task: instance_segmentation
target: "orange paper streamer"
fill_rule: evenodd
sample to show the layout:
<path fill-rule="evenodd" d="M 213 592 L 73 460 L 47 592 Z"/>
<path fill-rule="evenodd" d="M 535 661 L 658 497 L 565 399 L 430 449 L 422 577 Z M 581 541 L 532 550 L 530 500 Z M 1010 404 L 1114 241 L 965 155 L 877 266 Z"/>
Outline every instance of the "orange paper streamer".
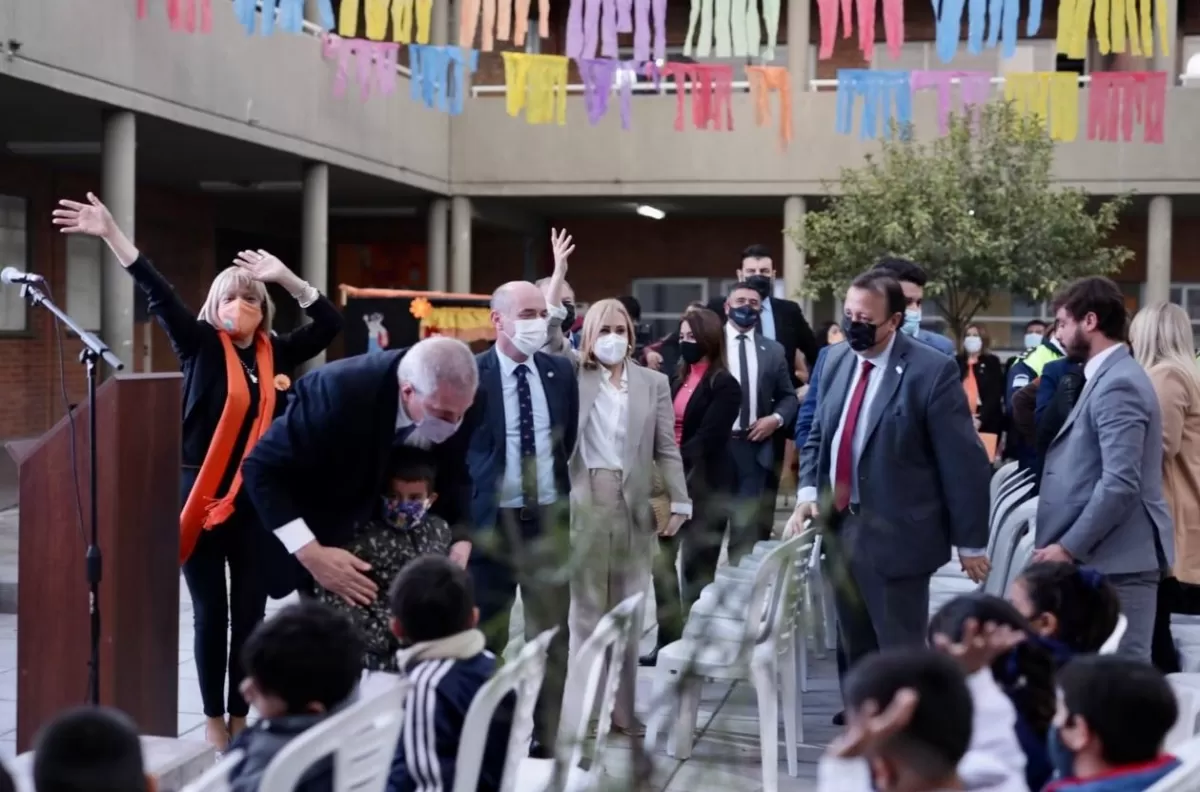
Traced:
<path fill-rule="evenodd" d="M 781 148 L 786 149 L 790 143 L 793 134 L 792 117 L 790 74 L 785 67 L 757 66 L 747 66 L 746 71 L 755 108 L 756 123 L 759 127 L 769 125 L 771 118 L 770 95 L 773 91 L 779 95 L 780 111 L 780 140 Z"/>
<path fill-rule="evenodd" d="M 523 46 L 527 35 L 530 0 L 463 0 L 459 1 L 459 47 L 471 48 L 475 46 L 476 31 L 482 28 L 479 33 L 479 50 L 487 52 L 494 51 L 496 41 L 508 41 L 511 32 L 513 43 Z M 549 36 L 549 0 L 538 0 L 538 37 L 545 38 Z"/>

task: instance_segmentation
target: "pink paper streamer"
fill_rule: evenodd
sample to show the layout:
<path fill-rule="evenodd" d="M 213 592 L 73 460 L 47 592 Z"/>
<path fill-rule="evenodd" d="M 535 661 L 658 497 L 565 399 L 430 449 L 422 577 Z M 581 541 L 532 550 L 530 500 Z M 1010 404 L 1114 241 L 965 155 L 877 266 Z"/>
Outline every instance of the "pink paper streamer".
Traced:
<path fill-rule="evenodd" d="M 733 130 L 732 105 L 732 67 L 728 65 L 668 62 L 659 70 L 653 62 L 646 65 L 646 73 L 658 84 L 662 77 L 674 77 L 676 86 L 677 113 L 673 128 L 682 132 L 685 126 L 684 107 L 687 85 L 691 84 L 693 126 L 698 129 L 728 130 Z"/>
<path fill-rule="evenodd" d="M 360 39 L 346 39 L 327 33 L 322 36 L 322 52 L 325 59 L 337 59 L 337 68 L 333 88 L 334 96 L 342 97 L 348 85 L 351 62 L 355 63 L 355 73 L 361 99 L 366 102 L 373 88 L 385 96 L 392 94 L 396 87 L 399 44 L 392 42 L 377 42 Z"/>
<path fill-rule="evenodd" d="M 192 34 L 197 31 L 197 15 L 199 15 L 199 29 L 205 33 L 211 32 L 212 19 L 211 14 L 211 0 L 168 0 L 167 11 L 170 28 L 177 31 L 182 30 Z M 139 18 L 143 18 L 146 13 L 146 5 L 145 0 L 139 0 L 138 13 Z"/>
<path fill-rule="evenodd" d="M 1088 140 L 1132 142 L 1134 124 L 1140 122 L 1143 126 L 1143 141 L 1147 143 L 1164 143 L 1164 121 L 1167 80 L 1165 72 L 1101 72 L 1092 74 L 1089 89 L 1087 136 Z"/>
<path fill-rule="evenodd" d="M 859 34 L 859 48 L 864 58 L 869 61 L 873 56 L 875 41 L 876 0 L 817 0 L 818 4 L 820 31 L 819 59 L 832 57 L 839 17 L 843 27 L 843 38 L 850 38 L 852 34 L 852 2 L 858 16 Z M 905 36 L 903 10 L 903 0 L 882 0 L 886 44 L 892 59 L 898 59 Z"/>
<path fill-rule="evenodd" d="M 940 134 L 945 135 L 949 130 L 949 116 L 955 109 L 953 102 L 953 86 L 956 79 L 959 83 L 959 91 L 963 108 L 976 107 L 985 103 L 990 95 L 992 73 L 982 72 L 930 71 L 913 71 L 911 75 L 911 89 L 914 94 L 919 90 L 932 89 L 937 90 L 938 106 L 938 119 Z"/>
<path fill-rule="evenodd" d="M 147 0 L 137 0 L 137 19 L 144 19 L 147 14 Z"/>

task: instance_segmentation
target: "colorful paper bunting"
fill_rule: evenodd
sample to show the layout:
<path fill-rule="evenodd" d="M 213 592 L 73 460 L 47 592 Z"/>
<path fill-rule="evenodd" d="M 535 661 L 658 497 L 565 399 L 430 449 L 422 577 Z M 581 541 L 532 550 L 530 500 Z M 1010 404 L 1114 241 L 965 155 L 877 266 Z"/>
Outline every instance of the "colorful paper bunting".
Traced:
<path fill-rule="evenodd" d="M 278 22 L 279 28 L 285 32 L 295 34 L 302 32 L 304 19 L 304 0 L 261 0 L 261 13 L 259 13 L 259 0 L 234 0 L 234 15 L 249 35 L 254 33 L 257 17 L 261 35 L 266 36 L 272 35 Z"/>
<path fill-rule="evenodd" d="M 342 0 L 338 20 L 338 33 L 347 39 L 358 35 L 360 7 L 365 21 L 365 38 L 372 41 L 382 41 L 386 38 L 390 20 L 392 32 L 392 41 L 407 44 L 414 42 L 413 34 L 414 20 L 416 29 L 416 42 L 422 44 L 428 43 L 430 35 L 433 0 Z"/>
<path fill-rule="evenodd" d="M 935 13 L 937 18 L 936 37 L 936 47 L 939 58 L 944 63 L 951 62 L 957 50 L 962 27 L 964 9 L 968 15 L 967 50 L 973 54 L 980 54 L 985 46 L 985 32 L 987 47 L 993 48 L 1000 44 L 1004 58 L 1011 58 L 1015 53 L 1018 36 L 1018 24 L 1021 0 L 981 0 L 952 0 L 944 0 L 939 13 L 935 2 Z M 1041 0 L 1031 0 L 1031 11 L 1027 23 L 1027 34 L 1033 36 L 1040 27 Z"/>
<path fill-rule="evenodd" d="M 688 85 L 691 85 L 693 126 L 697 129 L 708 129 L 711 123 L 713 130 L 733 130 L 732 104 L 732 67 L 728 65 L 668 62 L 660 68 L 653 61 L 645 65 L 646 74 L 660 87 L 662 79 L 674 77 L 676 86 L 677 114 L 674 124 L 675 131 L 684 131 L 684 106 Z"/>
<path fill-rule="evenodd" d="M 1051 138 L 1058 141 L 1074 141 L 1077 137 L 1079 121 L 1079 90 L 1078 75 L 1073 72 L 1036 72 L 1006 75 L 1004 99 L 1014 101 L 1019 112 L 1035 114 L 1043 125 L 1048 125 Z"/>
<path fill-rule="evenodd" d="M 470 50 L 474 45 L 476 30 L 482 25 L 480 36 L 480 50 L 487 52 L 493 51 L 495 40 L 508 41 L 511 30 L 513 36 L 513 44 L 523 46 L 527 34 L 530 0 L 516 0 L 514 9 L 512 0 L 499 0 L 499 8 L 496 0 L 481 0 L 470 0 L 459 0 L 459 46 Z M 549 36 L 549 0 L 538 0 L 538 36 L 544 38 Z"/>
<path fill-rule="evenodd" d="M 820 31 L 819 59 L 826 59 L 832 56 L 839 17 L 839 8 L 843 29 L 843 38 L 849 38 L 852 32 L 851 13 L 851 0 L 817 0 L 818 4 Z M 893 60 L 898 59 L 904 40 L 903 0 L 882 0 L 883 5 L 885 36 L 888 50 Z M 870 61 L 874 55 L 876 0 L 855 0 L 859 27 L 859 47 L 864 58 Z M 963 0 L 942 0 L 946 6 L 958 6 L 960 18 Z M 692 0 L 692 15 L 695 19 L 697 0 Z M 986 0 L 972 0 L 972 2 L 983 2 Z"/>
<path fill-rule="evenodd" d="M 637 65 L 635 61 L 618 61 L 614 59 L 586 59 L 577 61 L 584 87 L 584 99 L 590 123 L 594 126 L 607 114 L 611 94 L 616 90 L 619 94 L 621 123 L 622 129 L 629 130 L 631 123 L 631 100 L 633 86 L 636 82 Z"/>
<path fill-rule="evenodd" d="M 785 67 L 757 66 L 747 66 L 746 71 L 755 108 L 756 124 L 761 127 L 769 124 L 771 119 L 770 98 L 771 93 L 778 93 L 780 109 L 780 138 L 781 148 L 787 148 L 792 138 L 792 110 L 790 96 L 791 92 L 790 75 Z"/>
<path fill-rule="evenodd" d="M 838 70 L 838 81 L 836 115 L 837 132 L 849 135 L 853 129 L 854 111 L 858 96 L 863 96 L 863 111 L 860 123 L 860 139 L 873 139 L 879 136 L 881 128 L 884 137 L 890 137 L 892 119 L 902 126 L 911 122 L 912 113 L 910 72 L 902 71 L 851 69 Z M 879 122 L 882 114 L 882 128 Z"/>
<path fill-rule="evenodd" d="M 1164 122 L 1167 80 L 1166 72 L 1101 72 L 1092 74 L 1088 94 L 1087 140 L 1132 142 L 1135 121 L 1143 124 L 1143 143 L 1164 143 Z"/>
<path fill-rule="evenodd" d="M 193 33 L 198 30 L 203 33 L 211 33 L 212 23 L 211 0 L 167 0 L 167 13 L 171 30 Z M 138 0 L 137 7 L 137 19 L 145 19 L 148 13 L 148 5 L 147 0 Z"/>
<path fill-rule="evenodd" d="M 952 88 L 957 83 L 963 109 L 979 107 L 989 101 L 991 93 L 991 81 L 994 75 L 990 72 L 970 71 L 913 71 L 911 75 L 911 90 L 915 92 L 927 89 L 936 89 L 938 99 L 938 117 L 940 134 L 948 134 L 950 113 L 954 111 Z"/>
<path fill-rule="evenodd" d="M 694 55 L 707 58 L 712 52 L 714 39 L 717 58 L 760 56 L 761 30 L 765 26 L 767 34 L 767 47 L 761 54 L 765 60 L 774 60 L 780 14 L 780 0 L 763 0 L 761 19 L 757 0 L 716 0 L 715 9 L 713 0 L 691 0 L 688 29 L 683 50 L 684 57 L 693 56 L 693 41 L 695 45 Z M 860 4 L 870 2 L 873 10 L 874 0 L 860 0 Z M 885 0 L 885 2 L 900 2 L 900 0 Z"/>
<path fill-rule="evenodd" d="M 1089 16 L 1093 16 L 1098 47 L 1102 54 L 1127 52 L 1126 34 L 1129 38 L 1128 48 L 1132 55 L 1150 57 L 1154 56 L 1154 28 L 1151 5 L 1154 5 L 1154 19 L 1157 23 L 1161 54 L 1170 55 L 1170 45 L 1168 33 L 1167 3 L 1175 0 L 1135 0 L 1097 0 L 1093 14 L 1093 0 L 1060 0 L 1058 15 L 1057 40 L 1057 52 L 1073 59 L 1082 59 L 1087 56 Z"/>
<path fill-rule="evenodd" d="M 618 55 L 617 34 L 634 33 L 634 60 L 640 63 L 651 60 L 651 16 L 653 16 L 653 60 L 665 60 L 666 40 L 666 0 L 571 0 L 568 13 L 566 47 L 567 56 L 576 60 L 593 59 L 597 57 L 614 58 Z"/>
<path fill-rule="evenodd" d="M 566 104 L 569 61 L 565 56 L 502 52 L 505 73 L 506 91 L 506 106 L 509 116 L 517 117 L 525 109 L 526 121 L 532 125 L 556 123 L 561 126 L 566 124 Z"/>
<path fill-rule="evenodd" d="M 428 107 L 455 115 L 462 114 L 467 89 L 467 75 L 475 72 L 478 65 L 478 51 L 446 46 L 430 46 L 415 44 L 409 46 L 410 85 L 412 98 L 423 103 Z"/>
<path fill-rule="evenodd" d="M 391 95 L 396 88 L 399 45 L 391 42 L 377 42 L 360 39 L 344 39 L 334 34 L 326 34 L 322 36 L 324 58 L 337 60 L 337 71 L 333 89 L 335 96 L 341 97 L 346 91 L 351 65 L 353 61 L 360 96 L 364 101 L 369 98 L 373 87 L 382 95 Z"/>

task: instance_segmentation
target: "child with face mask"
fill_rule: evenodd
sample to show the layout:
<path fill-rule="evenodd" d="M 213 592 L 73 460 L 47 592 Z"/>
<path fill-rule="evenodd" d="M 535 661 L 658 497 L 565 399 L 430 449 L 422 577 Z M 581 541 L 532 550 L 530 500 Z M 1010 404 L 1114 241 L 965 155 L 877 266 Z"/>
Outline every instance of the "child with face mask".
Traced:
<path fill-rule="evenodd" d="M 381 591 L 385 591 L 406 564 L 423 555 L 447 555 L 452 542 L 450 528 L 444 520 L 428 511 L 437 496 L 433 489 L 436 470 L 427 453 L 414 448 L 404 448 L 398 451 L 391 464 L 384 489 L 371 519 L 356 528 L 354 539 L 343 548 L 371 565 L 369 575 Z M 365 644 L 362 663 L 365 670 L 398 672 L 395 654 L 400 646 L 390 627 L 391 614 L 386 600 L 381 597 L 368 606 L 357 605 L 328 590 L 319 589 L 319 599 L 331 607 L 346 614 L 358 629 Z"/>

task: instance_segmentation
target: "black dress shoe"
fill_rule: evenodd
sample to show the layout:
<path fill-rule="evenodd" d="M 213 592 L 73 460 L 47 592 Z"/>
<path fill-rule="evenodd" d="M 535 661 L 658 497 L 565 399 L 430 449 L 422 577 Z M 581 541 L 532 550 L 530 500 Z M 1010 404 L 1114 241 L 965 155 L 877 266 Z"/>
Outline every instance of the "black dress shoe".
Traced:
<path fill-rule="evenodd" d="M 655 648 L 653 651 L 643 656 L 639 657 L 639 666 L 644 667 L 655 667 L 657 663 L 659 649 Z"/>
<path fill-rule="evenodd" d="M 833 725 L 841 727 L 845 725 L 845 711 L 840 711 L 833 716 L 832 721 Z"/>

